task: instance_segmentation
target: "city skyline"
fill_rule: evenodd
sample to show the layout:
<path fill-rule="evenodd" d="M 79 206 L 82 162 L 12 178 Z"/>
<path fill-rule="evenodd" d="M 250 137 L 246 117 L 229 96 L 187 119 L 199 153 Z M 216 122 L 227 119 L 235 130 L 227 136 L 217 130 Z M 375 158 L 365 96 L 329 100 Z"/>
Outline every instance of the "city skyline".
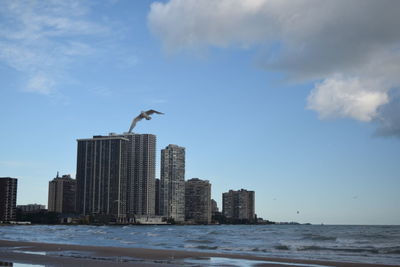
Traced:
<path fill-rule="evenodd" d="M 167 221 L 180 224 L 184 223 L 195 224 L 210 224 L 219 220 L 212 217 L 214 211 L 218 211 L 215 200 L 211 199 L 211 183 L 207 180 L 202 180 L 195 178 L 185 181 L 185 148 L 174 144 L 170 144 L 160 151 L 161 157 L 160 179 L 155 179 L 156 136 L 152 134 L 138 134 L 131 131 L 137 120 L 145 119 L 150 120 L 147 114 L 142 111 L 140 115 L 134 119 L 130 130 L 123 134 L 111 133 L 107 136 L 96 135 L 91 138 L 77 139 L 77 175 L 76 180 L 71 179 L 70 175 L 64 175 L 60 178 L 58 171 L 56 178 L 49 182 L 48 211 L 63 214 L 77 214 L 87 216 L 94 216 L 95 220 L 112 220 L 118 223 L 134 223 L 149 219 L 153 222 L 161 223 Z M 240 190 L 222 194 L 223 202 L 223 214 L 230 223 L 256 223 L 254 191 Z M 229 200 L 225 195 L 230 194 Z"/>
<path fill-rule="evenodd" d="M 212 182 L 212 198 L 222 207 L 221 193 L 242 188 L 255 191 L 257 216 L 274 221 L 293 221 L 332 224 L 400 224 L 399 204 L 400 168 L 398 162 L 400 148 L 398 114 L 399 106 L 399 52 L 395 48 L 400 42 L 397 31 L 399 3 L 392 1 L 352 1 L 306 1 L 278 3 L 274 1 L 231 1 L 225 5 L 206 1 L 101 1 L 92 4 L 72 1 L 34 2 L 5 1 L 0 13 L 2 24 L 0 47 L 1 103 L 4 110 L 1 115 L 0 148 L 0 177 L 18 177 L 17 204 L 47 203 L 48 182 L 58 172 L 76 176 L 76 139 L 95 134 L 123 133 L 140 110 L 156 109 L 166 114 L 139 122 L 134 132 L 157 135 L 156 160 L 156 177 L 160 172 L 160 150 L 170 144 L 186 147 L 186 178 L 199 177 Z M 220 11 L 209 18 L 210 8 Z M 192 23 L 180 24 L 181 19 Z"/>

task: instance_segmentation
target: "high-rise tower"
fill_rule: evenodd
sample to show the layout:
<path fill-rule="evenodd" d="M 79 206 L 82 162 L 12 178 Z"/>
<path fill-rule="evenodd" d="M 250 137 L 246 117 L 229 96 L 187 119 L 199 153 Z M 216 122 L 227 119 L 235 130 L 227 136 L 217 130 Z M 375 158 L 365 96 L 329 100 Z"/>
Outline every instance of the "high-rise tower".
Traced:
<path fill-rule="evenodd" d="M 160 179 L 156 178 L 155 181 L 155 215 L 159 216 L 160 214 L 161 216 L 160 207 Z"/>
<path fill-rule="evenodd" d="M 11 221 L 16 220 L 16 209 L 17 189 L 17 180 L 16 178 L 4 177 L 0 177 L 0 221 Z"/>
<path fill-rule="evenodd" d="M 194 223 L 209 224 L 211 221 L 211 185 L 208 180 L 201 180 L 197 178 L 193 178 L 185 182 L 185 219 Z"/>
<path fill-rule="evenodd" d="M 246 223 L 253 223 L 255 220 L 255 192 L 242 189 L 237 191 L 229 190 L 229 192 L 223 193 L 223 213 L 230 222 L 237 223 L 235 222 L 241 223 L 245 222 Z"/>
<path fill-rule="evenodd" d="M 70 175 L 64 175 L 60 178 L 57 172 L 57 177 L 50 181 L 49 184 L 48 206 L 48 210 L 52 212 L 67 213 L 75 213 L 76 211 L 75 204 L 76 206 L 76 180 L 72 179 Z"/>
<path fill-rule="evenodd" d="M 130 216 L 135 215 L 155 215 L 155 177 L 156 155 L 156 136 L 151 134 L 144 134 L 126 133 L 122 136 L 128 140 L 127 161 L 127 211 Z"/>
<path fill-rule="evenodd" d="M 77 164 L 77 172 L 76 176 L 77 182 L 77 208 L 79 213 L 86 215 L 112 215 L 120 221 L 124 220 L 126 216 L 127 171 L 127 154 L 129 139 L 122 136 L 110 134 L 110 136 L 95 136 L 89 139 L 78 139 Z"/>
<path fill-rule="evenodd" d="M 90 215 L 98 214 L 103 215 L 114 215 L 120 222 L 133 217 L 136 215 L 155 215 L 155 171 L 156 149 L 156 136 L 151 134 L 142 134 L 126 133 L 121 135 L 111 134 L 108 136 L 95 136 L 89 139 L 78 139 L 77 186 L 77 206 L 78 210 L 81 214 Z"/>
<path fill-rule="evenodd" d="M 160 184 L 161 182 L 160 195 L 160 209 L 162 215 L 173 219 L 177 222 L 183 222 L 185 219 L 185 182 L 184 178 L 185 174 L 185 149 L 186 148 L 171 144 L 161 151 L 161 177 Z"/>

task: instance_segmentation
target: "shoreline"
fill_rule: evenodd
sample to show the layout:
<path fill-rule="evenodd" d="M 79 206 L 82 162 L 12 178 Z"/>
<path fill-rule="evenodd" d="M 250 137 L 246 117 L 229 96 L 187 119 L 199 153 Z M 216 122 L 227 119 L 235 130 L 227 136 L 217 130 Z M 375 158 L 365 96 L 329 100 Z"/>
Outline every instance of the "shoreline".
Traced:
<path fill-rule="evenodd" d="M 304 266 L 327 267 L 348 267 L 373 266 L 377 267 L 400 266 L 400 265 L 391 265 L 360 263 L 338 262 L 315 260 L 308 260 L 285 258 L 277 258 L 249 255 L 223 253 L 201 252 L 174 250 L 117 247 L 95 246 L 87 246 L 63 244 L 40 243 L 32 242 L 0 240 L 0 257 L 1 261 L 6 262 L 47 265 L 60 266 L 71 266 L 80 264 L 86 266 L 108 266 L 111 264 L 121 266 L 204 266 L 210 265 L 215 266 L 215 262 L 227 262 L 232 265 L 246 263 L 253 266 Z"/>

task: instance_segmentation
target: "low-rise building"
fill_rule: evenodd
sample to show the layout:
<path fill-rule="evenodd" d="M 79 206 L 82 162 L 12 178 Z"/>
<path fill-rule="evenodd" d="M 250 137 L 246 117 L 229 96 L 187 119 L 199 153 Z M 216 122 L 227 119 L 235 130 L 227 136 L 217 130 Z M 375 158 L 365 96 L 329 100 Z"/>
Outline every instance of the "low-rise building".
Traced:
<path fill-rule="evenodd" d="M 46 206 L 44 205 L 38 204 L 34 203 L 36 204 L 17 205 L 17 209 L 18 209 L 25 213 L 29 213 L 38 212 L 46 209 Z"/>

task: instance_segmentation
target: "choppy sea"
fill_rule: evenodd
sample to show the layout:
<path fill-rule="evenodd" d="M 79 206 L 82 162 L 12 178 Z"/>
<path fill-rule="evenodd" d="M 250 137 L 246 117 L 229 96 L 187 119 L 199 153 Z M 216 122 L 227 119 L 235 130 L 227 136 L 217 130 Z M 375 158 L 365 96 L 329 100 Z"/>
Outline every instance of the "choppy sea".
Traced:
<path fill-rule="evenodd" d="M 104 246 L 131 247 L 200 251 L 247 254 L 270 257 L 325 260 L 400 265 L 400 226 L 371 226 L 317 225 L 219 225 L 197 226 L 175 226 L 171 225 L 159 226 L 108 226 L 26 225 L 20 226 L 10 226 L 0 227 L 0 239 L 6 240 Z"/>

